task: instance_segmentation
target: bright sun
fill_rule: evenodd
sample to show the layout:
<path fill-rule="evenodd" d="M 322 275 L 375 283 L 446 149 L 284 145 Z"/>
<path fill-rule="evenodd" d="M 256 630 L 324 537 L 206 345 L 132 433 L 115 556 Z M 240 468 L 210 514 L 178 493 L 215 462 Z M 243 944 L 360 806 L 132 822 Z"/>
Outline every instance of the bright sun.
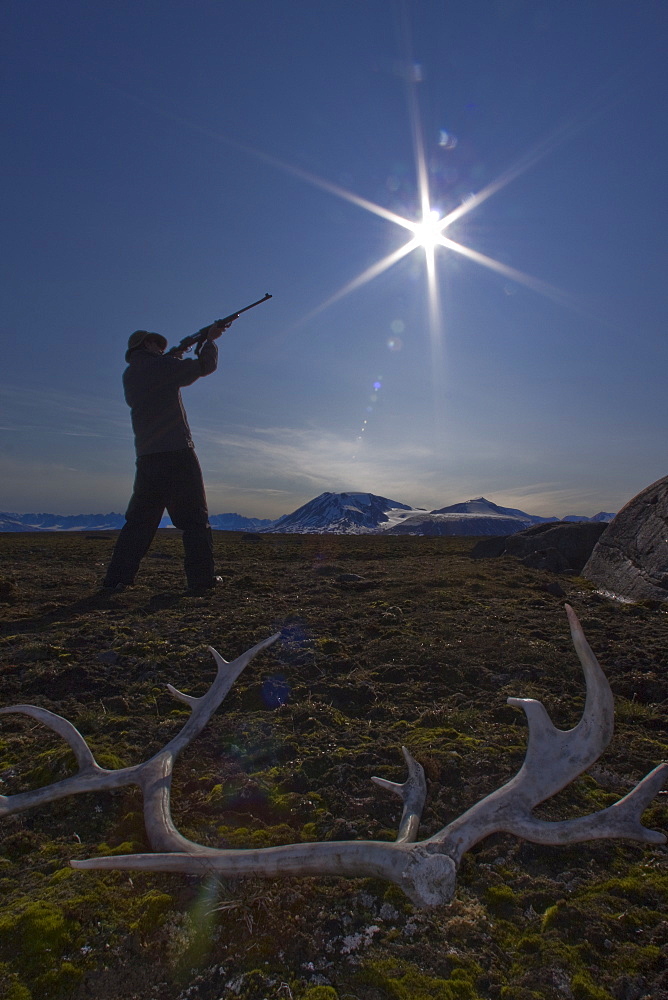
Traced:
<path fill-rule="evenodd" d="M 510 280 L 524 285 L 556 301 L 565 303 L 567 298 L 561 290 L 458 242 L 446 235 L 448 229 L 519 176 L 549 150 L 550 144 L 546 143 L 527 154 L 514 166 L 476 193 L 470 195 L 444 215 L 432 208 L 428 169 L 416 100 L 411 101 L 411 114 L 417 177 L 417 192 L 422 218 L 411 219 L 308 172 L 263 154 L 262 158 L 309 183 L 394 224 L 410 234 L 407 241 L 365 269 L 303 318 L 303 321 L 310 320 L 342 298 L 381 275 L 415 250 L 424 250 L 432 339 L 435 344 L 441 334 L 439 285 L 437 275 L 437 260 L 439 248 L 462 256 L 497 273 Z"/>
<path fill-rule="evenodd" d="M 429 251 L 433 250 L 443 237 L 442 226 L 442 220 L 439 214 L 436 210 L 431 210 L 423 219 L 421 222 L 414 224 L 413 229 L 415 242 L 426 250 Z"/>

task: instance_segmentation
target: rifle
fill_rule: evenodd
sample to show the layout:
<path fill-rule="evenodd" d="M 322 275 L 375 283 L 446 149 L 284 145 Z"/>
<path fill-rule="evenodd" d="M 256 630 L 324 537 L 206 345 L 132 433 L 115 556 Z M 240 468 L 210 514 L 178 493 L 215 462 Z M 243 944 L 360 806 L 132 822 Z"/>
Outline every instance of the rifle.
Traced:
<path fill-rule="evenodd" d="M 218 336 L 234 322 L 241 314 L 270 299 L 273 296 L 267 292 L 264 297 L 256 301 L 234 313 L 202 328 L 194 334 L 186 337 L 181 340 L 179 344 L 167 351 L 167 355 L 180 355 L 190 350 L 193 345 L 196 345 L 195 349 L 195 353 L 198 357 L 202 346 L 207 339 L 208 333 L 212 324 L 221 330 Z"/>

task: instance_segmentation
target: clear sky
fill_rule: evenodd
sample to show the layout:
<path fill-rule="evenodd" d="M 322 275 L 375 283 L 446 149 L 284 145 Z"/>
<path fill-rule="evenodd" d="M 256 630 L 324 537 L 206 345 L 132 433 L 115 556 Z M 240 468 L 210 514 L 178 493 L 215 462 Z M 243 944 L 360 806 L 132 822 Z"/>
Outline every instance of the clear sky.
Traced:
<path fill-rule="evenodd" d="M 107 0 L 6 0 L 0 9 L 3 239 L 3 363 L 0 378 L 0 509 L 62 513 L 124 511 L 131 490 L 134 459 L 129 419 L 120 384 L 127 336 L 138 327 L 161 332 L 172 343 L 269 292 L 274 298 L 243 317 L 220 340 L 219 372 L 183 391 L 212 511 L 276 518 L 325 490 L 371 492 L 431 509 L 479 495 L 544 516 L 613 511 L 666 472 L 667 274 L 666 199 L 668 72 L 668 11 L 665 0 Z M 428 231 L 427 244 L 398 255 L 416 235 L 404 224 L 433 217 L 447 222 Z"/>

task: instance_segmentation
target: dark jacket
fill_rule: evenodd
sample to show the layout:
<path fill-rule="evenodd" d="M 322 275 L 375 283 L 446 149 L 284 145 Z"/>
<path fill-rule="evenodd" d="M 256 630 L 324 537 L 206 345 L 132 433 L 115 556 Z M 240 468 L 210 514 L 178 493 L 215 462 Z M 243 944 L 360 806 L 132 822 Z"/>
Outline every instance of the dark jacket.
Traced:
<path fill-rule="evenodd" d="M 217 345 L 212 341 L 207 341 L 202 347 L 199 358 L 181 359 L 174 356 L 156 355 L 140 348 L 130 353 L 128 366 L 123 375 L 123 383 L 126 401 L 130 407 L 137 456 L 194 447 L 179 388 L 192 384 L 199 378 L 215 371 L 217 366 Z"/>

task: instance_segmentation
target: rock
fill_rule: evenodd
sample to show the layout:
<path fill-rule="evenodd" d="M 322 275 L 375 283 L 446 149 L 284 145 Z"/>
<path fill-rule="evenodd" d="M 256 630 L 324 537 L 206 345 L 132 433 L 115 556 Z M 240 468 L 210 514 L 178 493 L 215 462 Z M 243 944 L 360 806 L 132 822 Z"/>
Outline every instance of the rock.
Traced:
<path fill-rule="evenodd" d="M 572 566 L 569 560 L 554 545 L 546 548 L 530 552 L 521 559 L 522 564 L 531 568 L 539 569 L 554 573 L 568 573 L 575 574 L 578 572 Z"/>
<path fill-rule="evenodd" d="M 555 522 L 534 526 L 508 538 L 505 553 L 522 559 L 524 564 L 536 568 L 546 569 L 555 572 L 581 573 L 597 542 L 607 527 L 606 523 L 596 522 L 573 523 L 569 522 Z"/>
<path fill-rule="evenodd" d="M 642 976 L 637 975 L 635 976 L 623 975 L 617 980 L 613 986 L 613 994 L 617 1000 L 641 1000 L 645 992 L 646 982 Z"/>
<path fill-rule="evenodd" d="M 0 578 L 0 603 L 11 603 L 18 599 L 19 595 L 19 590 L 14 581 L 8 578 Z"/>
<path fill-rule="evenodd" d="M 475 559 L 486 558 L 494 558 L 503 555 L 505 551 L 508 535 L 503 535 L 485 538 L 475 544 L 470 553 L 470 557 Z"/>
<path fill-rule="evenodd" d="M 324 576 L 333 576 L 340 572 L 337 566 L 329 564 L 321 564 L 314 567 L 313 571 L 315 575 Z"/>
<path fill-rule="evenodd" d="M 557 573 L 580 574 L 600 537 L 607 527 L 605 522 L 546 522 L 508 536 L 485 539 L 475 545 L 471 551 L 471 558 L 490 558 L 503 555 L 511 555 L 520 559 L 524 565 Z"/>
<path fill-rule="evenodd" d="M 565 597 L 566 593 L 559 583 L 555 582 L 551 582 L 544 585 L 542 589 L 546 592 L 553 596 L 560 598 Z"/>
<path fill-rule="evenodd" d="M 107 711 L 122 714 L 127 714 L 129 706 L 127 700 L 121 696 L 112 696 L 104 699 L 104 707 Z"/>
<path fill-rule="evenodd" d="M 108 665 L 116 665 L 119 661 L 119 657 L 118 653 L 112 650 L 109 650 L 98 653 L 97 658 L 98 662 Z"/>
<path fill-rule="evenodd" d="M 584 568 L 583 575 L 600 588 L 616 596 L 634 601 L 655 600 L 665 602 L 668 598 L 668 476 L 650 485 L 631 500 L 612 521 L 596 546 Z"/>

